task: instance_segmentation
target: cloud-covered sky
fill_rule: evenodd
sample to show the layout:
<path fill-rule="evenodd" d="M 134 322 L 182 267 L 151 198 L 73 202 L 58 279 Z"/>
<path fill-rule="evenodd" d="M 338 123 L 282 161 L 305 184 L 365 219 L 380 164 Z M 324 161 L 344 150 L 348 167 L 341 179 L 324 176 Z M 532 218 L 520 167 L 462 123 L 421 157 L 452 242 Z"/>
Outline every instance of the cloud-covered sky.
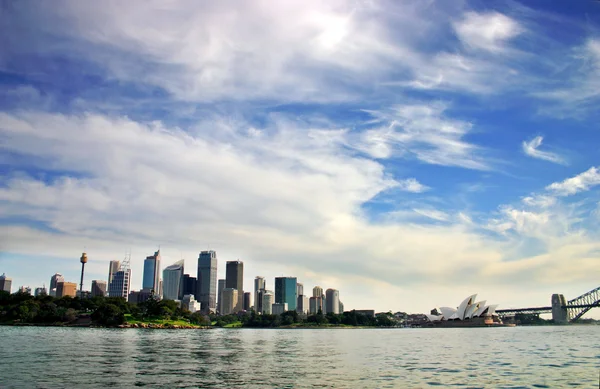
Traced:
<path fill-rule="evenodd" d="M 160 246 L 165 266 L 184 257 L 187 272 L 194 274 L 199 251 L 210 248 L 218 251 L 220 279 L 224 277 L 225 261 L 239 259 L 245 262 L 245 290 L 251 290 L 253 277 L 263 275 L 272 289 L 275 275 L 297 276 L 309 292 L 316 285 L 338 289 L 346 308 L 425 312 L 436 306 L 454 306 L 472 292 L 502 308 L 549 304 L 551 293 L 564 293 L 568 300 L 600 285 L 600 142 L 598 105 L 600 101 L 600 9 L 598 2 L 437 1 L 205 1 L 4 2 L 0 8 L 0 268 L 18 285 L 42 286 L 57 271 L 73 282 L 78 279 L 80 253 L 85 249 L 89 256 L 85 283 L 107 278 L 108 262 L 131 252 L 134 289 L 141 287 L 143 259 Z"/>

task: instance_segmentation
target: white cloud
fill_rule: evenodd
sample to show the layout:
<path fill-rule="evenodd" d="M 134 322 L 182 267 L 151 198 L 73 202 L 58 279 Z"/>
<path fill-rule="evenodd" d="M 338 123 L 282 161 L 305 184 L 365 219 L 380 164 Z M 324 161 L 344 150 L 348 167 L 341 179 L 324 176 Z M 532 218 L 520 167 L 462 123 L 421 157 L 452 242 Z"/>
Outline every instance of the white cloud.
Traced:
<path fill-rule="evenodd" d="M 545 188 L 559 196 L 567 196 L 575 194 L 582 191 L 586 191 L 595 186 L 600 184 L 600 172 L 597 167 L 592 167 L 584 172 L 560 182 L 553 183 Z"/>
<path fill-rule="evenodd" d="M 461 21 L 454 23 L 454 28 L 460 40 L 467 46 L 471 48 L 484 50 L 492 52 L 500 52 L 504 51 L 506 42 L 524 32 L 524 28 L 520 26 L 518 22 L 498 12 L 481 13 L 471 12 L 467 12 Z"/>
<path fill-rule="evenodd" d="M 464 140 L 472 128 L 471 123 L 447 117 L 444 113 L 448 107 L 444 104 L 440 103 L 429 104 L 397 105 L 388 110 L 367 111 L 375 118 L 372 122 L 383 125 L 363 133 L 362 141 L 354 145 L 358 149 L 367 152 L 371 155 L 380 158 L 394 156 L 414 157 L 423 162 L 436 165 L 453 166 L 479 170 L 489 170 L 490 167 L 483 157 L 484 150 L 477 146 Z"/>
<path fill-rule="evenodd" d="M 398 182 L 398 186 L 397 186 L 400 190 L 413 193 L 421 193 L 426 191 L 430 189 L 429 187 L 424 185 L 419 182 L 414 178 L 407 178 L 409 179 L 399 180 Z"/>
<path fill-rule="evenodd" d="M 564 158 L 555 153 L 539 150 L 543 140 L 543 136 L 537 136 L 529 141 L 523 141 L 522 145 L 523 151 L 526 155 L 536 158 L 560 164 L 564 164 L 565 162 Z"/>
<path fill-rule="evenodd" d="M 416 208 L 412 210 L 418 214 L 434 220 L 441 221 L 449 221 L 450 217 L 447 213 L 442 211 L 433 209 Z"/>

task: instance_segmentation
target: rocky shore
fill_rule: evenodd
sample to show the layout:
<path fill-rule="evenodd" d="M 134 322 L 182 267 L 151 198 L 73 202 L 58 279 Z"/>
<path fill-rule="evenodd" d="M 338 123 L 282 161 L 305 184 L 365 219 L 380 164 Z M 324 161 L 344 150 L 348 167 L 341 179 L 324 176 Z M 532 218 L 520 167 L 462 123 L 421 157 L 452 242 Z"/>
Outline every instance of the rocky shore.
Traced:
<path fill-rule="evenodd" d="M 183 325 L 172 324 L 146 323 L 123 323 L 125 324 L 118 325 L 117 328 L 137 328 L 160 329 L 209 329 L 213 327 L 208 326 Z"/>

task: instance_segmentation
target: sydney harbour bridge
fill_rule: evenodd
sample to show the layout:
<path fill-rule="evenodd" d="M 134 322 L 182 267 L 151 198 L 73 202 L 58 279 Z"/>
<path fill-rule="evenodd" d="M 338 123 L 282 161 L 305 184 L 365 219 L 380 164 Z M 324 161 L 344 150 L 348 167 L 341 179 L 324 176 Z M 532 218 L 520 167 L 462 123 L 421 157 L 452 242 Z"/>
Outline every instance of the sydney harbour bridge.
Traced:
<path fill-rule="evenodd" d="M 536 314 L 551 313 L 554 322 L 562 324 L 570 322 L 575 322 L 593 308 L 600 307 L 600 287 L 598 287 L 571 300 L 567 301 L 564 295 L 560 294 L 553 294 L 551 300 L 551 306 L 510 309 L 496 310 L 496 313 L 501 316 L 507 316 L 515 314 Z"/>

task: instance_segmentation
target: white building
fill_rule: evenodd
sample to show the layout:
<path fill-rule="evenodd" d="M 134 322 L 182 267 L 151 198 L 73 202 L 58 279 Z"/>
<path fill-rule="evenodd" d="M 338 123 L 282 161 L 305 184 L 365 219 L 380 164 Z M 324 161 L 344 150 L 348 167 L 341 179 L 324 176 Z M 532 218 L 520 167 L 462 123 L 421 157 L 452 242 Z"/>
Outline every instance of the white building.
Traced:
<path fill-rule="evenodd" d="M 325 296 L 326 298 L 325 304 L 326 306 L 326 313 L 330 313 L 339 314 L 340 303 L 339 298 L 339 291 L 334 289 L 327 289 Z"/>
<path fill-rule="evenodd" d="M 272 314 L 272 306 L 274 302 L 274 293 L 271 291 L 266 290 L 262 293 L 263 297 L 263 302 L 262 306 L 263 310 L 262 314 Z"/>
<path fill-rule="evenodd" d="M 162 298 L 166 300 L 181 300 L 183 296 L 183 285 L 184 265 L 184 261 L 180 260 L 174 264 L 165 268 L 163 272 L 162 289 Z"/>
<path fill-rule="evenodd" d="M 196 301 L 193 294 L 187 294 L 189 295 L 184 295 L 182 301 L 182 308 L 184 308 L 188 310 L 193 313 L 201 310 L 201 305 L 199 301 Z"/>

